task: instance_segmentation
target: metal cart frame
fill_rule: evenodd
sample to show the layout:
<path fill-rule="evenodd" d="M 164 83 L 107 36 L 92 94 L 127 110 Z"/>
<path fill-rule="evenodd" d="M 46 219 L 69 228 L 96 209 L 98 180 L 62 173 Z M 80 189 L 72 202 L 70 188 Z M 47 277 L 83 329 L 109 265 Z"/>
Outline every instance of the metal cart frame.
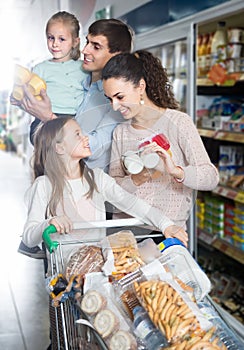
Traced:
<path fill-rule="evenodd" d="M 98 333 L 93 328 L 75 300 L 68 298 L 65 302 L 61 303 L 59 307 L 57 308 L 50 305 L 54 312 L 55 318 L 55 326 L 52 327 L 52 321 L 50 318 L 51 328 L 55 328 L 56 345 L 55 350 L 73 350 L 84 349 L 78 344 L 80 340 L 85 341 L 92 345 L 91 349 L 95 349 L 95 344 L 102 350 L 108 350 L 108 349 L 105 343 Z M 56 228 L 52 224 L 43 231 L 43 239 L 47 248 L 50 253 L 51 272 L 53 277 L 56 274 L 62 273 L 64 269 L 64 261 L 62 253 L 62 245 L 71 244 L 76 244 L 99 243 L 95 240 L 83 240 L 72 242 L 60 242 L 51 240 L 51 235 L 56 232 Z M 223 329 L 224 334 L 228 333 L 223 340 L 227 344 L 227 349 L 234 350 L 239 350 L 243 347 L 241 340 L 221 310 L 212 300 L 208 295 L 205 299 L 219 320 L 219 325 L 221 329 Z M 132 229 L 139 226 L 144 227 L 150 232 L 153 230 L 142 222 L 134 218 L 132 219 L 108 220 L 95 222 L 81 223 L 74 223 L 74 229 L 81 229 L 104 228 L 108 231 L 113 228 L 123 229 L 126 227 Z M 141 235 L 135 234 L 136 240 L 159 237 L 163 235 L 159 232 L 158 234 L 148 234 L 146 233 Z M 87 344 L 85 348 L 88 350 L 89 346 Z"/>

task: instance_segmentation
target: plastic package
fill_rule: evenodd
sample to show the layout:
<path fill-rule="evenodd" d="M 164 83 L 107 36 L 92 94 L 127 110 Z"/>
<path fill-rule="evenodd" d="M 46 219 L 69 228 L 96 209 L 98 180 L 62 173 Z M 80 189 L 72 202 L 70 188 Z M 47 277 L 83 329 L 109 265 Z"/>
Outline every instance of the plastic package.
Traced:
<path fill-rule="evenodd" d="M 78 274 L 83 276 L 88 273 L 91 272 L 97 272 L 101 271 L 104 261 L 101 249 L 100 247 L 89 245 L 82 245 L 79 249 L 74 252 L 68 259 L 68 261 L 65 274 L 67 279 L 69 280 L 72 275 L 76 275 Z"/>
<path fill-rule="evenodd" d="M 176 276 L 189 286 L 193 288 L 196 300 L 201 300 L 210 292 L 211 288 L 211 283 L 209 279 L 194 259 L 186 248 L 178 239 L 174 238 L 168 238 L 159 244 L 158 246 L 161 251 L 161 256 L 159 259 L 161 263 L 165 265 L 170 272 L 175 276 Z"/>
<path fill-rule="evenodd" d="M 131 231 L 123 230 L 111 235 L 110 235 L 102 240 L 101 243 L 103 254 L 105 261 L 103 268 L 105 275 L 111 275 L 116 276 L 120 278 L 127 274 L 132 272 L 144 265 L 144 263 L 141 258 L 137 245 L 136 239 Z"/>
<path fill-rule="evenodd" d="M 81 299 L 80 306 L 92 325 L 100 335 L 109 347 L 110 350 L 115 350 L 119 349 L 123 350 L 137 350 L 137 343 L 136 339 L 133 335 L 133 332 L 131 326 L 121 313 L 118 307 L 112 299 L 110 294 L 111 284 L 103 284 L 102 287 L 94 284 L 91 289 L 87 290 Z"/>
<path fill-rule="evenodd" d="M 198 305 L 201 311 L 206 317 L 212 323 L 216 329 L 216 333 L 221 341 L 226 347 L 229 350 L 237 350 L 242 349 L 243 345 L 236 335 L 220 315 L 207 298 L 202 302 L 198 303 Z"/>

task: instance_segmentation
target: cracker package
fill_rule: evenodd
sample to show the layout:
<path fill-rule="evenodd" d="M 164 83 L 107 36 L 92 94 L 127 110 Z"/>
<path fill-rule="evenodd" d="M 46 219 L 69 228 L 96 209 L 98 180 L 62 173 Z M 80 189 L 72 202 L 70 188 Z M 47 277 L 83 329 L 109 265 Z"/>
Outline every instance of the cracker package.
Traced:
<path fill-rule="evenodd" d="M 132 232 L 128 230 L 123 230 L 111 235 L 106 237 L 101 241 L 101 245 L 105 262 L 103 270 L 106 275 L 112 275 L 119 278 L 134 271 L 145 264 L 141 258 L 140 253 L 138 249 L 136 240 Z"/>

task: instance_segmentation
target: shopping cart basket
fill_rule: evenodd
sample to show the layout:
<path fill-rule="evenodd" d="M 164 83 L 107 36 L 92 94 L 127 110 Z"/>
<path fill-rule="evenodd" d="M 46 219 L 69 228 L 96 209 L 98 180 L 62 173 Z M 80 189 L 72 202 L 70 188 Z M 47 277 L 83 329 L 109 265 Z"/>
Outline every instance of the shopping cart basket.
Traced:
<path fill-rule="evenodd" d="M 52 350 L 68 350 L 99 349 L 103 350 L 107 349 L 106 345 L 98 333 L 94 330 L 79 306 L 74 296 L 70 296 L 57 307 L 53 307 L 51 298 L 50 297 L 49 308 L 51 335 Z M 81 244 L 94 244 L 99 243 L 95 240 L 65 241 L 54 241 L 51 236 L 56 232 L 56 228 L 52 224 L 43 231 L 43 240 L 47 249 L 50 254 L 50 260 L 51 278 L 64 272 L 63 246 L 68 245 Z M 116 228 L 147 226 L 142 222 L 133 218 L 129 219 L 108 220 L 96 222 L 78 223 L 73 224 L 74 230 L 78 229 L 107 228 L 107 229 Z M 140 239 L 153 236 L 144 234 L 136 237 Z M 157 234 L 152 235 L 158 237 L 162 236 L 160 232 Z"/>
<path fill-rule="evenodd" d="M 53 307 L 50 302 L 50 319 L 52 338 L 52 345 L 53 350 L 84 350 L 95 349 L 108 350 L 107 346 L 102 339 L 89 322 L 87 317 L 82 311 L 74 297 L 70 297 L 57 307 Z M 241 340 L 229 323 L 227 318 L 207 294 L 200 303 L 201 306 L 209 316 L 209 318 L 217 328 L 221 339 L 228 350 L 241 350 L 244 346 Z M 64 261 L 62 251 L 62 245 L 71 244 L 75 242 L 60 242 L 52 240 L 51 235 L 56 232 L 55 227 L 51 225 L 43 232 L 43 239 L 50 254 L 51 275 L 54 276 L 64 271 Z M 122 219 L 120 220 L 113 220 L 84 223 L 74 223 L 74 229 L 104 228 L 111 229 L 130 227 L 131 228 L 141 226 L 148 227 L 141 222 L 135 219 Z M 204 289 L 206 288 L 205 283 L 201 283 L 201 279 L 197 278 L 194 272 L 191 277 L 189 272 L 184 282 L 190 285 L 200 283 L 199 288 L 203 288 L 202 292 L 205 296 Z M 129 284 L 142 273 L 138 270 L 131 274 L 124 277 L 119 283 L 123 286 Z M 151 234 L 149 229 L 148 234 L 134 235 L 137 240 L 149 238 L 160 237 L 161 233 L 155 234 Z M 79 244 L 93 244 L 98 242 L 93 240 L 85 241 L 80 240 Z M 175 265 L 175 256 L 171 258 Z M 167 257 L 167 263 L 172 261 Z M 164 259 L 159 259 L 164 263 Z M 185 274 L 181 277 L 185 279 Z"/>

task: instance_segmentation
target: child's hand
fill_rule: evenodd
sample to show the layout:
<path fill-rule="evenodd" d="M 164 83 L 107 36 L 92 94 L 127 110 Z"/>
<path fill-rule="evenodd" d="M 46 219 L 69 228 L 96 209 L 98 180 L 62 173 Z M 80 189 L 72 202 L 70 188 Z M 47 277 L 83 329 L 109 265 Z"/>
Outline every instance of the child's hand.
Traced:
<path fill-rule="evenodd" d="M 188 242 L 188 235 L 186 231 L 182 228 L 178 226 L 174 225 L 171 225 L 165 229 L 164 234 L 165 238 L 178 238 L 187 248 Z"/>
<path fill-rule="evenodd" d="M 70 233 L 72 229 L 73 226 L 71 220 L 65 215 L 61 216 L 56 216 L 50 219 L 49 222 L 50 225 L 54 225 L 58 233 Z"/>

